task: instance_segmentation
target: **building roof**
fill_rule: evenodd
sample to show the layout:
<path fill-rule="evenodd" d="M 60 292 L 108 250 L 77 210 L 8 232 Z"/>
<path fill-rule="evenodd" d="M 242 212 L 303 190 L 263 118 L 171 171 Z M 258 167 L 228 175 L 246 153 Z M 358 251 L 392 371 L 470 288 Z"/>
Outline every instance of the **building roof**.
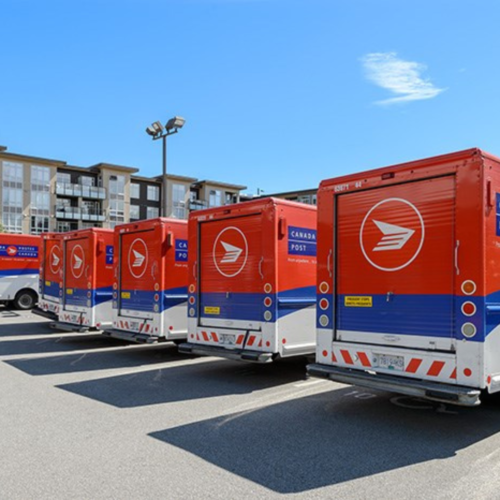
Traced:
<path fill-rule="evenodd" d="M 247 186 L 233 184 L 210 180 L 200 180 L 193 183 L 196 185 L 208 184 L 211 185 L 227 188 L 241 191 L 242 190 L 247 189 Z"/>
<path fill-rule="evenodd" d="M 191 183 L 197 181 L 197 178 L 190 177 L 173 174 L 167 174 L 167 179 L 172 180 L 177 180 L 186 182 Z M 151 178 L 152 179 L 156 179 L 161 182 L 163 176 L 162 175 L 158 175 Z"/>
<path fill-rule="evenodd" d="M 112 164 L 110 163 L 102 162 L 97 164 L 96 164 L 89 167 L 88 166 L 89 170 L 95 169 L 98 170 L 105 168 L 106 169 L 110 169 L 128 172 L 130 173 L 134 173 L 139 172 L 139 168 Z"/>
<path fill-rule="evenodd" d="M 14 160 L 44 163 L 49 163 L 55 166 L 65 166 L 66 162 L 58 160 L 51 159 L 22 154 L 12 153 L 7 151 L 7 147 L 3 146 L 0 149 L 0 154 L 2 157 L 6 157 L 10 158 Z"/>
<path fill-rule="evenodd" d="M 309 189 L 299 190 L 284 192 L 268 194 L 264 194 L 259 196 L 255 196 L 258 198 L 275 197 L 280 197 L 278 198 L 289 196 L 298 196 L 312 194 L 316 194 L 318 190 L 318 188 L 311 188 Z"/>

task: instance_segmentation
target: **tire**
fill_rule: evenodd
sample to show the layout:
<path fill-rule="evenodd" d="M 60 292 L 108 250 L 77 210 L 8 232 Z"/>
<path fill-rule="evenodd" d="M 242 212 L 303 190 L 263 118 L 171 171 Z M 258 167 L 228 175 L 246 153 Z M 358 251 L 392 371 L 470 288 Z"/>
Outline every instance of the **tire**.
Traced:
<path fill-rule="evenodd" d="M 36 304 L 38 296 L 34 291 L 29 289 L 25 289 L 18 292 L 13 302 L 14 307 L 18 310 L 28 310 L 33 308 Z"/>

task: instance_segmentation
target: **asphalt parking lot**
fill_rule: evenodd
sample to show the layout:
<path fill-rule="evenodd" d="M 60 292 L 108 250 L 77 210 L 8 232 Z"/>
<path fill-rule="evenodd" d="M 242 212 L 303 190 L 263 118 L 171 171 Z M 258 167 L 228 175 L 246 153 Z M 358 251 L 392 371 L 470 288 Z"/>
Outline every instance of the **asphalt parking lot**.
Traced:
<path fill-rule="evenodd" d="M 260 366 L 212 358 L 188 357 L 178 354 L 175 346 L 168 344 L 153 346 L 132 345 L 95 335 L 52 332 L 47 322 L 27 312 L 0 310 L 0 499 L 132 498 L 173 499 L 282 498 L 385 499 L 389 498 L 498 499 L 500 494 L 500 399 L 492 398 L 476 409 L 450 407 L 305 377 L 305 359 Z"/>

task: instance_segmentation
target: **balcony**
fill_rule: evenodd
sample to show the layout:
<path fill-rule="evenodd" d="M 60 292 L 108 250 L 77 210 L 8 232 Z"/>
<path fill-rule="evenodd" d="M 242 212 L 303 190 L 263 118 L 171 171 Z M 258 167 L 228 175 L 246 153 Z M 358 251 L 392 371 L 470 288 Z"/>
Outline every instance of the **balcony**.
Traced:
<path fill-rule="evenodd" d="M 207 201 L 199 200 L 190 200 L 189 203 L 189 209 L 190 211 L 201 210 L 208 208 L 208 203 Z"/>
<path fill-rule="evenodd" d="M 55 210 L 56 212 L 56 218 L 61 219 L 79 220 L 82 218 L 81 209 L 78 207 L 60 206 L 56 206 Z"/>
<path fill-rule="evenodd" d="M 96 210 L 91 210 L 81 209 L 81 219 L 84 221 L 90 221 L 101 222 L 105 221 L 105 217 L 100 211 Z"/>
<path fill-rule="evenodd" d="M 102 187 L 90 186 L 78 184 L 64 183 L 59 183 L 59 181 L 56 185 L 56 194 L 66 196 L 80 197 L 92 199 L 101 199 L 101 200 L 106 198 L 106 189 Z"/>

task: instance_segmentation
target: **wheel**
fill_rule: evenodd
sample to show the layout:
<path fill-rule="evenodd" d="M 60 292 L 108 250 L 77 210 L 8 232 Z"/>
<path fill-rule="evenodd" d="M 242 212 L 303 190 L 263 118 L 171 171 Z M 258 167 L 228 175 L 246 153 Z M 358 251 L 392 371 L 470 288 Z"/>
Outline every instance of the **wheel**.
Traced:
<path fill-rule="evenodd" d="M 37 301 L 37 294 L 32 290 L 26 289 L 18 292 L 13 302 L 15 308 L 19 310 L 26 310 L 30 309 L 34 307 Z"/>

